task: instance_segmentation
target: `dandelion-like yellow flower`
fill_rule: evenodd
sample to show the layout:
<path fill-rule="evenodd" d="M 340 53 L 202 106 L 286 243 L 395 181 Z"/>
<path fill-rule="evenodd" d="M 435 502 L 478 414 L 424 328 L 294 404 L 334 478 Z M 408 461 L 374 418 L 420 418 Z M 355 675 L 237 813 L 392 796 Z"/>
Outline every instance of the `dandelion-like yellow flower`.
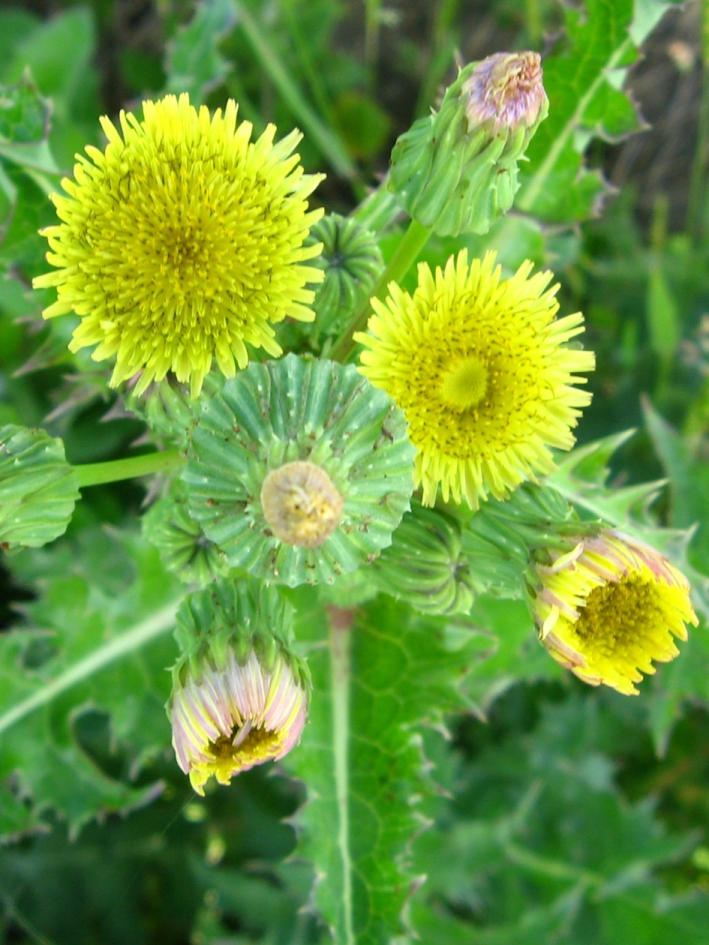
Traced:
<path fill-rule="evenodd" d="M 570 552 L 559 557 L 549 566 L 535 569 L 540 585 L 533 607 L 541 641 L 555 660 L 571 670 L 582 680 L 593 685 L 606 684 L 627 695 L 638 693 L 634 684 L 642 680 L 642 673 L 652 674 L 656 671 L 651 661 L 667 662 L 679 654 L 673 638 L 687 639 L 686 623 L 697 624 L 697 618 L 692 607 L 686 578 L 653 548 L 620 532 L 605 529 L 597 537 L 584 539 Z"/>
<path fill-rule="evenodd" d="M 246 121 L 237 125 L 237 105 L 231 100 L 211 118 L 207 107 L 193 108 L 187 95 L 143 103 L 143 121 L 121 111 L 119 132 L 107 117 L 100 120 L 109 143 L 104 152 L 89 146 L 74 167 L 74 179 L 61 182 L 67 195 L 52 196 L 61 222 L 42 231 L 51 245 L 46 259 L 58 270 L 35 278 L 35 287 L 57 286 L 58 300 L 43 312 L 45 319 L 74 311 L 81 319 L 69 349 L 98 345 L 92 356 L 97 362 L 116 355 L 112 387 L 141 371 L 137 393 L 172 370 L 197 395 L 214 358 L 226 377 L 248 364 L 247 343 L 278 357 L 282 352 L 271 326 L 288 316 L 306 322 L 315 317 L 308 307 L 315 294 L 305 285 L 322 281 L 323 271 L 302 263 L 320 253 L 321 245 L 303 246 L 311 225 L 321 216 L 322 210 L 307 211 L 307 199 L 322 177 L 303 174 L 297 155 L 291 154 L 302 136 L 296 130 L 274 145 L 275 127 L 270 124 L 258 140 L 251 142 L 252 125 Z"/>
<path fill-rule="evenodd" d="M 418 286 L 413 297 L 392 283 L 386 302 L 371 301 L 376 314 L 369 319 L 368 333 L 355 333 L 355 339 L 364 345 L 360 371 L 376 386 L 383 388 L 405 412 L 411 441 L 419 449 L 415 462 L 415 482 L 423 488 L 423 505 L 434 505 L 439 484 L 444 498 L 465 499 L 473 509 L 489 494 L 502 500 L 524 480 L 554 470 L 550 447 L 567 450 L 575 444 L 571 430 L 591 396 L 571 385 L 586 382 L 575 373 L 593 370 L 594 354 L 565 346 L 566 342 L 584 330 L 580 312 L 555 320 L 558 304 L 555 297 L 558 286 L 547 288 L 553 275 L 547 271 L 531 276 L 532 262 L 525 262 L 508 280 L 503 280 L 493 252 L 469 265 L 465 249 L 433 275 L 427 264 L 419 264 Z"/>

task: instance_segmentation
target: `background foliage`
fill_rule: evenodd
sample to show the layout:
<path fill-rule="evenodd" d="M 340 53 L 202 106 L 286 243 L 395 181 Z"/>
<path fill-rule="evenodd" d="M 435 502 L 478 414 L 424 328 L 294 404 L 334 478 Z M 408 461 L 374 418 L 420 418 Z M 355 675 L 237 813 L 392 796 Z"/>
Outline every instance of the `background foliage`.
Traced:
<path fill-rule="evenodd" d="M 556 482 L 565 494 L 624 516 L 654 497 L 645 528 L 698 526 L 685 553 L 704 619 L 677 660 L 646 681 L 637 700 L 585 688 L 562 672 L 536 643 L 525 603 L 481 594 L 466 619 L 426 618 L 370 588 L 351 586 L 335 591 L 344 627 L 327 645 L 326 599 L 311 591 L 292 592 L 299 611 L 298 637 L 312 667 L 316 693 L 304 740 L 278 771 L 256 769 L 197 800 L 173 760 L 164 708 L 175 647 L 169 632 L 183 590 L 139 533 L 138 513 L 145 491 L 137 484 L 86 489 L 66 536 L 54 545 L 4 557 L 0 580 L 0 923 L 7 943 L 222 943 L 408 943 L 418 934 L 425 944 L 704 945 L 709 941 L 709 644 L 704 573 L 709 572 L 709 201 L 709 93 L 701 89 L 709 52 L 699 44 L 700 2 L 678 7 L 655 0 L 591 0 L 573 7 L 550 0 L 438 0 L 434 3 L 327 0 L 100 0 L 78 3 L 38 1 L 0 8 L 0 424 L 40 425 L 63 440 L 70 463 L 97 462 L 147 449 L 143 424 L 126 414 L 87 355 L 66 352 L 72 319 L 41 322 L 42 293 L 29 291 L 30 278 L 44 270 L 44 245 L 35 230 L 54 219 L 48 196 L 86 143 L 100 144 L 97 117 L 169 90 L 218 107 L 231 95 L 259 133 L 268 121 L 306 133 L 300 152 L 307 170 L 328 172 L 316 198 L 329 209 L 348 214 L 384 171 L 394 138 L 431 106 L 452 75 L 455 51 L 467 62 L 504 48 L 542 50 L 551 113 L 532 145 L 515 211 L 486 236 L 431 240 L 423 256 L 436 265 L 464 244 L 474 253 L 493 245 L 508 269 L 528 258 L 553 268 L 562 283 L 562 310 L 586 312 L 589 346 L 598 352 L 593 403 L 578 430 L 582 444 L 638 427 L 631 439 L 615 438 L 562 468 Z M 390 254 L 401 229 L 385 200 L 360 212 Z M 656 128 L 628 138 L 644 126 L 643 112 Z M 665 477 L 667 489 L 639 484 Z"/>

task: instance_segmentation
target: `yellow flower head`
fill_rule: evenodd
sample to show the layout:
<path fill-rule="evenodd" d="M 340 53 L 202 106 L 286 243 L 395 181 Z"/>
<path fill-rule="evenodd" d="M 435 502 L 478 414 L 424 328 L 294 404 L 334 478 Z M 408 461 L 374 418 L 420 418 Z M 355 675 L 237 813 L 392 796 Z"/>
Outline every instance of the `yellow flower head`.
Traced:
<path fill-rule="evenodd" d="M 606 684 L 627 695 L 638 693 L 634 683 L 642 681 L 642 673 L 652 674 L 656 671 L 651 661 L 667 662 L 679 654 L 672 636 L 687 640 L 686 623 L 698 624 L 692 607 L 687 579 L 653 548 L 620 532 L 605 529 L 597 537 L 584 539 L 570 552 L 559 557 L 548 567 L 537 566 L 536 572 L 540 585 L 533 607 L 541 641 L 555 660 L 571 670 L 582 680 L 593 685 Z"/>
<path fill-rule="evenodd" d="M 535 480 L 535 473 L 549 473 L 554 467 L 550 447 L 569 450 L 575 441 L 569 429 L 576 425 L 581 409 L 590 402 L 590 395 L 570 385 L 584 382 L 575 372 L 593 370 L 594 354 L 566 347 L 564 343 L 584 330 L 580 312 L 555 321 L 557 286 L 547 288 L 553 274 L 545 271 L 530 277 L 532 262 L 525 262 L 511 278 L 503 281 L 493 252 L 469 265 L 465 249 L 433 275 L 427 264 L 420 264 L 418 286 L 413 297 L 392 283 L 385 304 L 373 299 L 375 314 L 368 322 L 368 333 L 358 333 L 353 337 L 365 346 L 360 370 L 374 385 L 383 388 L 405 412 L 411 441 L 418 449 L 415 465 L 415 482 L 423 488 L 423 505 L 434 505 L 440 483 L 444 500 L 464 498 L 475 509 L 488 493 L 502 500 L 525 479 Z"/>
<path fill-rule="evenodd" d="M 237 107 L 233 100 L 211 117 L 207 107 L 193 108 L 186 94 L 143 104 L 143 121 L 121 111 L 120 131 L 105 117 L 100 121 L 109 143 L 104 152 L 89 146 L 74 167 L 74 179 L 61 182 L 66 194 L 53 197 L 61 223 L 42 230 L 51 247 L 46 259 L 58 270 L 34 279 L 35 287 L 57 286 L 58 300 L 43 312 L 45 319 L 74 311 L 81 319 L 70 346 L 71 350 L 98 344 L 92 356 L 97 362 L 116 355 L 112 387 L 142 370 L 137 393 L 172 370 L 197 395 L 214 358 L 227 377 L 248 364 L 247 342 L 277 357 L 282 353 L 271 326 L 288 316 L 305 322 L 314 318 L 309 306 L 315 294 L 305 284 L 322 281 L 323 271 L 302 263 L 320 253 L 321 245 L 303 246 L 310 227 L 323 212 L 307 210 L 307 198 L 320 181 L 320 175 L 304 175 L 294 150 L 302 136 L 296 130 L 274 146 L 275 127 L 270 124 L 258 140 L 251 142 L 252 124 L 237 124 Z"/>

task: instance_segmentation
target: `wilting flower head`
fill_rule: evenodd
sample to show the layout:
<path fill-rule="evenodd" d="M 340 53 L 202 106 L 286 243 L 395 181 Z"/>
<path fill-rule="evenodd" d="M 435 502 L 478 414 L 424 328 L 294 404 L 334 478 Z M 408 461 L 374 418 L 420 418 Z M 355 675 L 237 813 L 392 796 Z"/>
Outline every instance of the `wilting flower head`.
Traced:
<path fill-rule="evenodd" d="M 471 129 L 484 122 L 492 122 L 496 128 L 508 127 L 514 128 L 521 124 L 529 127 L 534 125 L 543 109 L 549 105 L 542 82 L 541 58 L 537 52 L 526 51 L 518 53 L 496 53 L 479 62 L 464 86 L 468 97 L 466 112 Z"/>
<path fill-rule="evenodd" d="M 550 447 L 567 450 L 575 443 L 571 430 L 591 396 L 571 385 L 585 382 L 575 372 L 593 370 L 594 354 L 565 346 L 567 341 L 584 330 L 580 312 L 557 320 L 556 286 L 548 288 L 552 273 L 542 272 L 530 277 L 532 262 L 525 262 L 511 278 L 503 280 L 493 252 L 468 266 L 466 250 L 433 275 L 427 264 L 420 264 L 418 287 L 412 297 L 392 283 L 386 302 L 371 302 L 376 314 L 369 320 L 367 333 L 356 333 L 354 339 L 364 345 L 360 371 L 376 386 L 383 388 L 405 412 L 411 441 L 416 446 L 415 481 L 423 487 L 423 505 L 433 505 L 440 484 L 444 500 L 466 501 L 475 509 L 488 493 L 502 499 L 522 481 L 554 469 Z"/>
<path fill-rule="evenodd" d="M 73 311 L 82 318 L 70 346 L 71 350 L 98 344 L 91 357 L 98 361 L 117 356 L 111 384 L 116 385 L 142 370 L 137 393 L 171 370 L 197 394 L 214 358 L 227 377 L 248 364 L 247 342 L 277 357 L 281 352 L 271 325 L 287 317 L 311 321 L 313 293 L 305 285 L 323 280 L 323 271 L 302 264 L 319 253 L 320 246 L 303 244 L 320 211 L 307 212 L 307 199 L 321 178 L 304 175 L 293 151 L 301 137 L 296 130 L 274 146 L 275 127 L 270 124 L 258 140 L 250 142 L 252 127 L 247 121 L 237 125 L 237 105 L 231 100 L 211 118 L 207 107 L 194 108 L 186 94 L 143 104 L 143 121 L 121 111 L 120 131 L 105 117 L 101 123 L 109 142 L 104 152 L 89 146 L 74 168 L 74 179 L 61 182 L 66 194 L 53 197 L 61 223 L 42 230 L 51 247 L 46 259 L 58 270 L 36 278 L 35 287 L 57 286 L 58 300 L 43 312 L 45 319 Z"/>
<path fill-rule="evenodd" d="M 627 695 L 639 692 L 634 685 L 642 680 L 642 673 L 651 674 L 656 671 L 651 661 L 667 662 L 679 654 L 673 638 L 688 639 L 685 624 L 698 622 L 690 601 L 688 580 L 655 549 L 629 536 L 613 530 L 604 530 L 598 536 L 581 540 L 573 550 L 559 557 L 548 566 L 537 566 L 536 575 L 540 585 L 533 607 L 542 642 L 554 659 L 571 670 L 582 680 L 593 685 L 606 684 Z"/>
<path fill-rule="evenodd" d="M 304 663 L 291 653 L 284 639 L 289 635 L 289 608 L 274 592 L 247 581 L 227 581 L 187 598 L 178 613 L 176 635 L 183 654 L 173 669 L 173 690 L 167 709 L 172 726 L 172 739 L 178 763 L 198 793 L 203 794 L 203 786 L 211 775 L 221 784 L 228 784 L 233 776 L 258 764 L 283 757 L 298 742 L 306 720 L 309 697 L 309 676 Z"/>
<path fill-rule="evenodd" d="M 229 564 L 265 581 L 290 585 L 332 583 L 342 574 L 356 571 L 389 545 L 409 502 L 413 487 L 412 463 L 415 451 L 407 437 L 404 415 L 387 395 L 376 389 L 350 365 L 289 355 L 279 360 L 253 364 L 231 381 L 202 410 L 200 420 L 192 429 L 187 464 L 181 476 L 189 492 L 189 515 L 200 524 L 205 535 L 225 552 Z"/>

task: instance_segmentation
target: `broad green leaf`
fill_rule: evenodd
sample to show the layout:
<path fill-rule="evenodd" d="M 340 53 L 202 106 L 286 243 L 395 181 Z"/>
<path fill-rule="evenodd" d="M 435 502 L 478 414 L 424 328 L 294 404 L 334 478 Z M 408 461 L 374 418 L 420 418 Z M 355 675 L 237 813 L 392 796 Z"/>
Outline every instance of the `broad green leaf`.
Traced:
<path fill-rule="evenodd" d="M 24 608 L 27 625 L 0 636 L 0 779 L 0 805 L 9 819 L 17 821 L 21 806 L 31 812 L 31 823 L 41 827 L 43 810 L 54 809 L 74 833 L 90 819 L 107 811 L 124 811 L 150 800 L 158 786 L 137 787 L 106 774 L 85 751 L 77 739 L 76 722 L 88 710 L 108 713 L 113 741 L 127 755 L 131 777 L 169 745 L 169 726 L 163 707 L 169 692 L 169 674 L 164 671 L 174 658 L 176 648 L 169 636 L 183 591 L 161 565 L 157 552 L 133 533 L 85 532 L 78 543 L 67 541 L 45 552 L 24 552 L 12 561 L 18 578 L 35 585 L 41 597 Z M 27 829 L 30 817 L 18 827 Z"/>
<path fill-rule="evenodd" d="M 13 86 L 0 86 L 0 141 L 22 144 L 41 141 L 47 137 L 50 111 L 49 103 L 40 96 L 30 74 L 26 72 L 19 83 Z"/>
<path fill-rule="evenodd" d="M 83 94 L 81 84 L 92 53 L 95 40 L 95 31 L 92 16 L 86 8 L 77 8 L 64 12 L 41 24 L 15 49 L 15 55 L 0 72 L 0 78 L 7 82 L 18 82 L 26 68 L 30 68 L 34 80 L 43 94 L 52 97 L 63 118 L 75 97 Z"/>
<path fill-rule="evenodd" d="M 7 425 L 0 428 L 0 546 L 6 550 L 24 547 L 37 547 L 54 540 L 65 532 L 74 510 L 74 505 L 79 496 L 79 482 L 75 472 L 66 460 L 64 446 L 60 439 L 51 437 L 43 430 Z"/>
<path fill-rule="evenodd" d="M 457 632 L 441 618 L 425 618 L 385 597 L 358 611 L 318 606 L 313 592 L 292 594 L 299 608 L 295 636 L 306 644 L 314 686 L 309 719 L 301 743 L 286 759 L 286 770 L 304 781 L 309 798 L 293 822 L 302 835 L 297 854 L 313 862 L 318 879 L 313 892 L 314 903 L 331 930 L 336 945 L 380 945 L 403 931 L 402 912 L 416 878 L 409 865 L 409 844 L 422 825 L 421 799 L 436 788 L 428 779 L 421 743 L 421 727 L 441 723 L 443 713 L 466 708 L 457 686 L 469 668 L 478 635 L 470 630 Z"/>
<path fill-rule="evenodd" d="M 474 664 L 464 686 L 465 693 L 474 703 L 478 714 L 484 717 L 492 704 L 506 689 L 522 680 L 555 679 L 563 678 L 563 670 L 549 656 L 537 639 L 537 633 L 527 604 L 520 600 L 499 600 L 487 595 L 482 595 L 476 599 L 470 614 L 470 621 L 480 629 L 482 635 L 480 640 L 481 654 L 485 657 Z M 486 646 L 483 650 L 483 640 Z"/>
<path fill-rule="evenodd" d="M 621 89 L 627 68 L 637 57 L 636 47 L 642 43 L 668 5 L 661 0 L 588 0 L 584 7 L 564 5 L 567 39 L 560 49 L 544 60 L 544 83 L 550 102 L 549 116 L 540 126 L 527 152 L 530 164 L 521 168 L 522 186 L 515 206 L 551 222 L 569 223 L 592 216 L 599 199 L 608 190 L 599 171 L 585 169 L 583 153 L 593 137 L 615 140 L 641 127 L 635 109 Z"/>

